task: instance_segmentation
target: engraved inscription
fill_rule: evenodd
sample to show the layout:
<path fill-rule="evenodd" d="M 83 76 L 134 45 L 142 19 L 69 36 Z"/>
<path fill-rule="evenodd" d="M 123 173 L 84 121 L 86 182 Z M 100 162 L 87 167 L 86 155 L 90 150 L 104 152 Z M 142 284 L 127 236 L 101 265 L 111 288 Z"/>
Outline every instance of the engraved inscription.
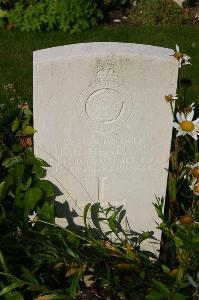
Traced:
<path fill-rule="evenodd" d="M 103 137 L 96 139 L 90 137 L 90 142 L 79 139 L 68 139 L 63 141 L 62 147 L 57 146 L 57 152 L 59 159 L 62 157 L 62 161 L 73 173 L 78 174 L 84 172 L 88 172 L 93 173 L 100 172 L 102 178 L 105 174 L 116 173 L 126 173 L 134 171 L 148 172 L 157 170 L 159 165 L 165 164 L 165 159 L 164 155 L 154 156 L 155 148 L 153 145 L 149 146 L 139 137 L 133 137 L 128 140 L 119 141 L 119 139 L 115 137 Z"/>

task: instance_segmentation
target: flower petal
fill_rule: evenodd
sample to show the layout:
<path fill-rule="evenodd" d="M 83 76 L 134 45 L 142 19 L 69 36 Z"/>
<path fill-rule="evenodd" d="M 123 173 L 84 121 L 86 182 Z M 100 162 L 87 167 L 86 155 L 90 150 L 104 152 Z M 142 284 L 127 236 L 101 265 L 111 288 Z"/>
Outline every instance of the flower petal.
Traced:
<path fill-rule="evenodd" d="M 195 125 L 199 124 L 199 116 L 197 119 L 193 121 L 194 125 Z"/>
<path fill-rule="evenodd" d="M 183 58 L 184 60 L 188 60 L 192 58 L 187 55 L 185 54 L 184 53 Z"/>
<path fill-rule="evenodd" d="M 192 121 L 194 114 L 194 110 L 193 110 L 187 114 L 186 119 L 188 121 Z"/>
<path fill-rule="evenodd" d="M 179 123 L 180 123 L 185 120 L 183 119 L 181 114 L 178 112 L 176 113 L 176 117 Z"/>
<path fill-rule="evenodd" d="M 181 128 L 179 124 L 180 123 L 174 122 L 173 123 L 173 127 L 178 130 Z"/>
<path fill-rule="evenodd" d="M 188 136 L 189 135 L 193 138 L 195 139 L 193 140 L 197 140 L 198 138 L 197 133 L 193 132 L 188 132 Z"/>
<path fill-rule="evenodd" d="M 185 134 L 184 133 L 183 131 L 182 131 L 178 131 L 177 136 L 178 137 Z"/>

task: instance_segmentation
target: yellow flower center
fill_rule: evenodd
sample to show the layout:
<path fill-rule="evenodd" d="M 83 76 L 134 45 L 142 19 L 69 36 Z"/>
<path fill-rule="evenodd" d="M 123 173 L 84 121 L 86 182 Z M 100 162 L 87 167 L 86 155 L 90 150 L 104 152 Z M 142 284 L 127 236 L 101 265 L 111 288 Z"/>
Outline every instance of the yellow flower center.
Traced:
<path fill-rule="evenodd" d="M 176 267 L 174 270 L 173 268 L 170 272 L 171 277 L 172 276 L 176 276 L 178 273 L 178 269 Z"/>
<path fill-rule="evenodd" d="M 183 59 L 184 54 L 179 52 L 175 52 L 175 58 L 178 60 Z"/>
<path fill-rule="evenodd" d="M 199 168 L 198 167 L 194 167 L 196 168 L 192 169 L 191 173 L 194 177 L 199 178 Z"/>
<path fill-rule="evenodd" d="M 199 184 L 196 184 L 194 187 L 194 191 L 197 193 L 199 193 Z"/>
<path fill-rule="evenodd" d="M 191 121 L 183 121 L 180 123 L 180 127 L 181 127 L 183 131 L 190 132 L 194 130 L 195 126 L 193 122 Z"/>
<path fill-rule="evenodd" d="M 170 93 L 169 95 L 166 95 L 165 98 L 166 102 L 172 102 L 173 101 L 173 97 Z"/>
<path fill-rule="evenodd" d="M 188 225 L 193 223 L 194 222 L 194 218 L 192 216 L 188 215 L 184 215 L 181 219 L 180 222 L 181 224 Z"/>

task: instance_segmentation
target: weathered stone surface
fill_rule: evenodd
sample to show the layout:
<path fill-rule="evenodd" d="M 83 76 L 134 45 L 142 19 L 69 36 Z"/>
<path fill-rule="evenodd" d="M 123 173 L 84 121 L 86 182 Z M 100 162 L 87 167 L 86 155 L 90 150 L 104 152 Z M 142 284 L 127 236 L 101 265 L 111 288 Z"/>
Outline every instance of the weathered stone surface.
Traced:
<path fill-rule="evenodd" d="M 48 176 L 60 189 L 65 194 L 59 197 L 59 201 L 63 203 L 67 200 L 74 209 L 82 216 L 81 208 L 87 203 L 99 201 L 102 205 L 109 203 L 119 205 L 124 204 L 127 211 L 127 215 L 133 229 L 137 231 L 148 230 L 154 230 L 159 238 L 155 228 L 156 214 L 152 204 L 155 200 L 155 196 L 165 196 L 167 177 L 167 172 L 172 130 L 172 116 L 169 104 L 164 101 L 164 95 L 169 94 L 175 94 L 178 69 L 178 64 L 172 55 L 173 51 L 169 49 L 144 45 L 119 43 L 91 43 L 65 46 L 42 50 L 34 52 L 34 125 L 38 132 L 35 136 L 35 152 L 38 156 L 47 160 L 52 167 L 48 172 Z"/>

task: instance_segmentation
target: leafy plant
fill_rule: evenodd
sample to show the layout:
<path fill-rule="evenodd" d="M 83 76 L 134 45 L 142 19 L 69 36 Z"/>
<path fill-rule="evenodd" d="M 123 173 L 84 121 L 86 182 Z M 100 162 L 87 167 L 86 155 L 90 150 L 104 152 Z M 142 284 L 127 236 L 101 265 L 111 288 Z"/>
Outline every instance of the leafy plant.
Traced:
<path fill-rule="evenodd" d="M 65 31 L 72 33 L 76 33 L 89 28 L 96 25 L 103 17 L 101 12 L 98 8 L 94 0 L 84 1 L 86 0 L 70 0 L 66 1 L 62 0 L 45 0 L 43 1 L 33 0 L 30 2 L 17 1 L 14 8 L 10 9 L 6 12 L 7 20 L 8 23 L 22 31 L 28 32 L 33 31 L 44 31 L 57 30 L 57 29 Z"/>
<path fill-rule="evenodd" d="M 12 121 L 10 129 L 4 129 L 1 136 L 1 150 L 0 154 L 1 164 L 1 173 L 0 177 L 1 181 L 0 185 L 1 189 L 0 197 L 1 201 L 1 215 L 0 219 L 2 225 L 10 216 L 15 216 L 15 220 L 27 220 L 29 213 L 38 207 L 43 217 L 50 221 L 53 221 L 54 212 L 51 203 L 46 200 L 54 195 L 52 184 L 43 178 L 45 175 L 45 167 L 49 166 L 44 161 L 35 157 L 32 148 L 32 137 L 35 131 L 33 127 L 30 124 L 32 117 L 32 113 L 28 108 L 27 104 L 22 104 L 19 115 Z M 5 212 L 7 213 L 5 217 Z"/>
<path fill-rule="evenodd" d="M 188 13 L 181 8 L 172 0 L 143 0 L 135 7 L 137 8 L 132 8 L 132 11 L 130 11 L 129 20 L 133 23 L 139 25 L 158 25 L 179 24 L 183 24 L 189 21 L 190 17 Z"/>

